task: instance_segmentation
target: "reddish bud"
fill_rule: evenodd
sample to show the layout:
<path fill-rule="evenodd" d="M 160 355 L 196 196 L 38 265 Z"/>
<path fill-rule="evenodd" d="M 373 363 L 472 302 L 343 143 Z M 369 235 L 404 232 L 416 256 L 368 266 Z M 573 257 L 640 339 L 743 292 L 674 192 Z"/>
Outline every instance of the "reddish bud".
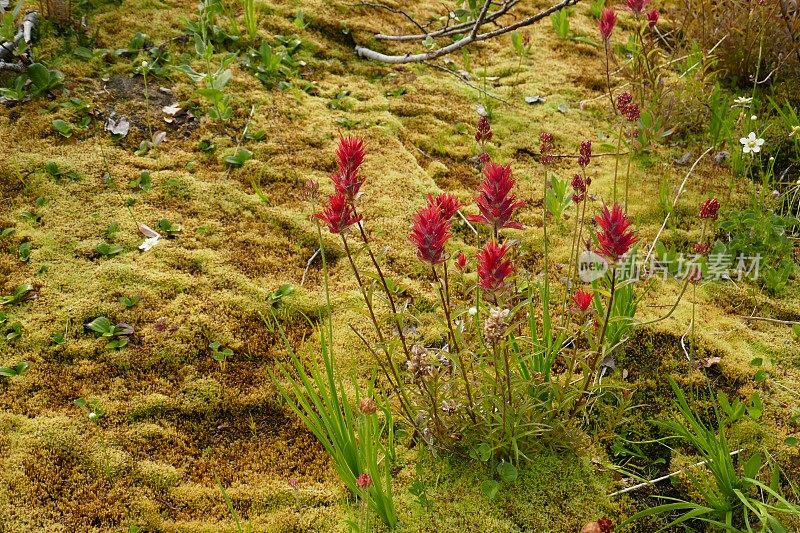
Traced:
<path fill-rule="evenodd" d="M 358 477 L 356 481 L 359 488 L 363 490 L 368 488 L 373 485 L 373 481 L 370 475 L 366 473 L 361 473 Z"/>
<path fill-rule="evenodd" d="M 466 269 L 467 265 L 467 259 L 466 255 L 462 252 L 458 252 L 460 253 L 456 256 L 455 263 L 455 265 L 458 270 L 463 272 Z"/>
<path fill-rule="evenodd" d="M 481 116 L 477 124 L 477 128 L 475 136 L 477 142 L 481 143 L 492 140 L 493 135 L 489 121 L 486 116 Z"/>
<path fill-rule="evenodd" d="M 596 234 L 599 244 L 599 248 L 598 252 L 612 262 L 616 262 L 621 257 L 628 253 L 632 245 L 638 240 L 632 231 L 627 231 L 630 225 L 630 221 L 619 204 L 614 204 L 610 211 L 605 205 L 602 213 L 595 219 L 602 230 Z"/>
<path fill-rule="evenodd" d="M 648 27 L 652 30 L 656 26 L 659 19 L 660 14 L 657 9 L 653 9 L 646 14 L 646 18 L 648 22 Z"/>
<path fill-rule="evenodd" d="M 496 291 L 502 289 L 505 284 L 505 279 L 514 271 L 510 260 L 504 260 L 504 257 L 510 248 L 507 244 L 499 245 L 493 241 L 488 241 L 482 250 L 477 253 L 477 267 L 480 287 L 489 291 Z"/>
<path fill-rule="evenodd" d="M 699 215 L 701 219 L 709 219 L 716 220 L 718 216 L 718 211 L 720 207 L 720 204 L 718 200 L 714 198 L 708 198 L 701 206 Z"/>
<path fill-rule="evenodd" d="M 592 144 L 590 140 L 585 140 L 581 142 L 579 153 L 578 162 L 580 166 L 584 167 L 588 166 L 591 158 L 592 148 Z"/>
<path fill-rule="evenodd" d="M 707 254 L 711 249 L 711 244 L 709 243 L 695 243 L 693 247 L 693 249 L 694 253 L 698 254 L 703 255 Z"/>
<path fill-rule="evenodd" d="M 592 292 L 585 291 L 579 288 L 573 295 L 573 302 L 578 310 L 584 313 L 591 307 L 594 297 Z"/>

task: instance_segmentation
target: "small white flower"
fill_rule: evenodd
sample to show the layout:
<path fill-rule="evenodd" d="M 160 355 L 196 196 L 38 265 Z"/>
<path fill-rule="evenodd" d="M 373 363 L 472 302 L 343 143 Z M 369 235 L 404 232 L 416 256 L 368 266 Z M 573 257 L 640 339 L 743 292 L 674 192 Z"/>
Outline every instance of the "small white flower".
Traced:
<path fill-rule="evenodd" d="M 764 139 L 758 138 L 754 132 L 750 132 L 748 137 L 744 137 L 740 139 L 740 142 L 743 146 L 743 153 L 757 153 L 761 151 L 761 147 L 764 143 Z"/>
<path fill-rule="evenodd" d="M 477 308 L 475 307 L 470 307 L 468 311 L 469 314 L 473 316 L 477 314 Z"/>
<path fill-rule="evenodd" d="M 91 419 L 96 419 L 97 417 L 97 413 L 93 411 L 88 413 L 88 418 Z"/>
<path fill-rule="evenodd" d="M 750 117 L 752 121 L 756 121 L 758 119 L 757 115 L 751 115 L 751 117 Z"/>
<path fill-rule="evenodd" d="M 147 68 L 148 66 L 148 62 L 146 61 L 142 61 L 141 65 L 143 68 Z"/>
<path fill-rule="evenodd" d="M 731 107 L 738 107 L 736 106 L 747 107 L 752 101 L 752 97 L 737 97 L 734 101 L 734 105 Z"/>
<path fill-rule="evenodd" d="M 154 236 L 156 237 L 151 237 L 144 240 L 142 244 L 138 248 L 144 252 L 146 252 L 153 248 L 160 240 L 160 236 Z"/>
<path fill-rule="evenodd" d="M 796 126 L 792 126 L 791 131 L 789 134 L 789 137 L 793 137 L 798 134 L 800 134 L 800 125 L 794 125 Z"/>

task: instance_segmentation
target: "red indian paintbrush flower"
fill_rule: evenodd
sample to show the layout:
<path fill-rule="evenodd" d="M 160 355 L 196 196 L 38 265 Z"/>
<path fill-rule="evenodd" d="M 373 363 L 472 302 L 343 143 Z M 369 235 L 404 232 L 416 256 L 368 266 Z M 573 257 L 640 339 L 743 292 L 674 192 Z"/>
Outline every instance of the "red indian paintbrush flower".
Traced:
<path fill-rule="evenodd" d="M 626 3 L 628 9 L 637 15 L 637 16 L 641 14 L 645 7 L 649 2 L 649 0 L 627 0 Z"/>
<path fill-rule="evenodd" d="M 450 236 L 448 222 L 444 217 L 439 207 L 435 205 L 427 205 L 413 215 L 413 226 L 409 238 L 416 246 L 419 259 L 434 265 L 444 261 L 444 245 Z"/>
<path fill-rule="evenodd" d="M 462 206 L 455 196 L 449 193 L 438 194 L 436 197 L 429 194 L 427 200 L 429 206 L 436 206 L 441 211 L 443 218 L 448 222 Z"/>
<path fill-rule="evenodd" d="M 599 30 L 603 40 L 608 41 L 616 23 L 617 17 L 615 11 L 609 8 L 605 8 L 602 12 L 599 21 Z"/>
<path fill-rule="evenodd" d="M 352 203 L 359 193 L 361 187 L 366 180 L 359 175 L 359 168 L 364 160 L 365 154 L 364 143 L 362 139 L 353 137 L 341 137 L 336 152 L 338 168 L 337 172 L 332 175 L 331 179 L 338 193 L 344 195 L 348 202 Z"/>
<path fill-rule="evenodd" d="M 718 200 L 714 198 L 708 198 L 701 206 L 700 211 L 700 215 L 699 215 L 701 219 L 709 219 L 716 220 L 718 216 L 718 211 L 720 207 L 720 204 Z"/>
<path fill-rule="evenodd" d="M 652 30 L 656 25 L 659 19 L 660 12 L 656 9 L 653 9 L 646 14 L 646 18 L 648 22 L 648 27 Z"/>
<path fill-rule="evenodd" d="M 502 289 L 505 284 L 505 279 L 514 271 L 510 260 L 502 260 L 510 248 L 506 243 L 500 245 L 491 240 L 486 243 L 483 249 L 478 252 L 477 257 L 477 268 L 480 288 L 490 291 L 496 291 Z"/>
<path fill-rule="evenodd" d="M 338 166 L 340 171 L 357 171 L 364 161 L 365 153 L 364 141 L 356 137 L 341 137 L 336 152 Z"/>
<path fill-rule="evenodd" d="M 322 213 L 318 213 L 312 216 L 326 223 L 331 233 L 340 233 L 353 224 L 357 223 L 362 219 L 361 215 L 356 216 L 353 206 L 347 200 L 343 194 L 338 193 L 328 197 L 328 202 Z"/>
<path fill-rule="evenodd" d="M 502 228 L 524 229 L 522 225 L 517 222 L 511 220 L 515 210 L 525 204 L 521 201 L 517 201 L 516 196 L 509 193 L 516 183 L 511 174 L 511 165 L 500 165 L 489 161 L 484 168 L 484 179 L 479 188 L 480 195 L 476 201 L 481 214 L 468 216 L 468 221 L 484 224 L 491 226 L 495 234 Z"/>
<path fill-rule="evenodd" d="M 594 297 L 592 292 L 585 291 L 582 289 L 578 289 L 573 295 L 573 302 L 578 310 L 585 313 L 589 309 L 592 304 Z"/>
<path fill-rule="evenodd" d="M 629 251 L 632 245 L 638 240 L 632 231 L 627 231 L 630 225 L 630 221 L 619 204 L 615 203 L 610 211 L 605 205 L 602 213 L 595 219 L 601 229 L 597 234 L 599 245 L 599 253 L 605 257 L 611 262 L 615 262 Z"/>

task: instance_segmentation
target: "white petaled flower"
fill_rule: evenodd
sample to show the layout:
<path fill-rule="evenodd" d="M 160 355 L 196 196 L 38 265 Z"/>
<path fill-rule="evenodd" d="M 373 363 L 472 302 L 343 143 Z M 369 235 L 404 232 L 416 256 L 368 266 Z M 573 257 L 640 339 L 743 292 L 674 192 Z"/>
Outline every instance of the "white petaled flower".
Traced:
<path fill-rule="evenodd" d="M 734 105 L 731 107 L 736 107 L 738 106 L 745 107 L 749 106 L 753 99 L 752 97 L 737 97 L 734 101 Z"/>
<path fill-rule="evenodd" d="M 756 121 L 758 119 L 757 115 L 751 115 L 751 117 L 750 117 L 752 121 Z"/>
<path fill-rule="evenodd" d="M 743 153 L 756 153 L 760 152 L 761 148 L 765 141 L 761 138 L 757 138 L 756 134 L 754 132 L 750 132 L 748 137 L 744 137 L 740 139 L 740 142 L 743 146 Z"/>

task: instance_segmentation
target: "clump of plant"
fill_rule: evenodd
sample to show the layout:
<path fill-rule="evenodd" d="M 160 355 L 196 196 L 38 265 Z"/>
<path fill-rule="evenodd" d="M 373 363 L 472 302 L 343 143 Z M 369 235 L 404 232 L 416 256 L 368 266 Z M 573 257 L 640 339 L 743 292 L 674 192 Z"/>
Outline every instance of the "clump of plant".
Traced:
<path fill-rule="evenodd" d="M 782 471 L 768 453 L 741 454 L 737 461 L 728 436 L 729 427 L 746 413 L 753 419 L 758 419 L 762 412 L 759 400 L 749 408 L 739 401 L 732 405 L 723 393 L 717 394 L 721 410 L 716 410 L 717 428 L 709 428 L 691 408 L 683 392 L 672 377 L 667 377 L 677 398 L 677 406 L 684 420 L 673 420 L 657 422 L 698 454 L 703 460 L 703 472 L 687 471 L 697 502 L 664 496 L 671 502 L 647 509 L 632 516 L 623 526 L 645 517 L 662 514 L 680 514 L 661 530 L 697 521 L 732 533 L 762 531 L 778 533 L 788 531 L 782 520 L 787 516 L 800 516 L 800 507 L 786 499 L 782 489 Z M 791 486 L 794 497 L 798 496 L 796 488 Z"/>
<path fill-rule="evenodd" d="M 107 317 L 101 316 L 85 324 L 86 329 L 92 331 L 102 338 L 107 340 L 106 349 L 121 349 L 129 344 L 130 336 L 134 334 L 134 329 L 130 324 L 124 323 L 113 324 Z"/>
<path fill-rule="evenodd" d="M 220 342 L 214 341 L 208 345 L 212 352 L 212 357 L 219 365 L 221 371 L 224 372 L 225 370 L 228 358 L 233 356 L 234 352 L 231 348 L 222 346 Z"/>
<path fill-rule="evenodd" d="M 540 283 L 515 274 L 516 243 L 505 235 L 507 231 L 523 228 L 514 215 L 524 204 L 512 193 L 515 184 L 511 167 L 486 160 L 476 202 L 479 213 L 465 218 L 484 229 L 474 266 L 462 253 L 452 258 L 446 249 L 451 236 L 451 220 L 463 207 L 452 194 L 429 195 L 424 206 L 413 215 L 410 239 L 427 273 L 444 329 L 441 340 L 411 338 L 405 333 L 414 316 L 398 307 L 396 283 L 385 276 L 373 252 L 358 209 L 359 191 L 365 180 L 358 170 L 365 156 L 361 139 L 342 138 L 337 153 L 340 170 L 331 177 L 336 192 L 328 198 L 324 210 L 315 216 L 339 237 L 363 295 L 376 343 L 369 340 L 364 332 L 355 330 L 375 359 L 395 397 L 404 420 L 429 445 L 436 449 L 459 450 L 492 461 L 518 462 L 540 445 L 560 446 L 565 435 L 582 424 L 583 414 L 600 394 L 596 380 L 601 363 L 612 348 L 605 342 L 617 287 L 616 266 L 636 240 L 621 206 L 607 207 L 597 219 L 599 251 L 609 264 L 608 300 L 604 308 L 600 291 L 578 291 L 564 317 L 587 348 L 564 350 L 567 333 L 554 325 L 551 310 L 554 296 L 546 276 Z M 352 233 L 358 237 L 376 271 L 369 274 L 361 272 L 353 257 Z M 456 294 L 452 274 L 472 268 L 477 271 L 477 283 L 465 286 L 462 294 Z M 391 310 L 391 330 L 375 313 L 375 287 L 380 292 Z M 590 150 L 588 143 L 582 150 L 584 164 L 588 164 Z M 490 138 L 487 131 L 482 131 L 481 138 Z M 598 307 L 604 315 L 594 315 Z M 597 320 L 599 328 L 589 327 Z"/>

